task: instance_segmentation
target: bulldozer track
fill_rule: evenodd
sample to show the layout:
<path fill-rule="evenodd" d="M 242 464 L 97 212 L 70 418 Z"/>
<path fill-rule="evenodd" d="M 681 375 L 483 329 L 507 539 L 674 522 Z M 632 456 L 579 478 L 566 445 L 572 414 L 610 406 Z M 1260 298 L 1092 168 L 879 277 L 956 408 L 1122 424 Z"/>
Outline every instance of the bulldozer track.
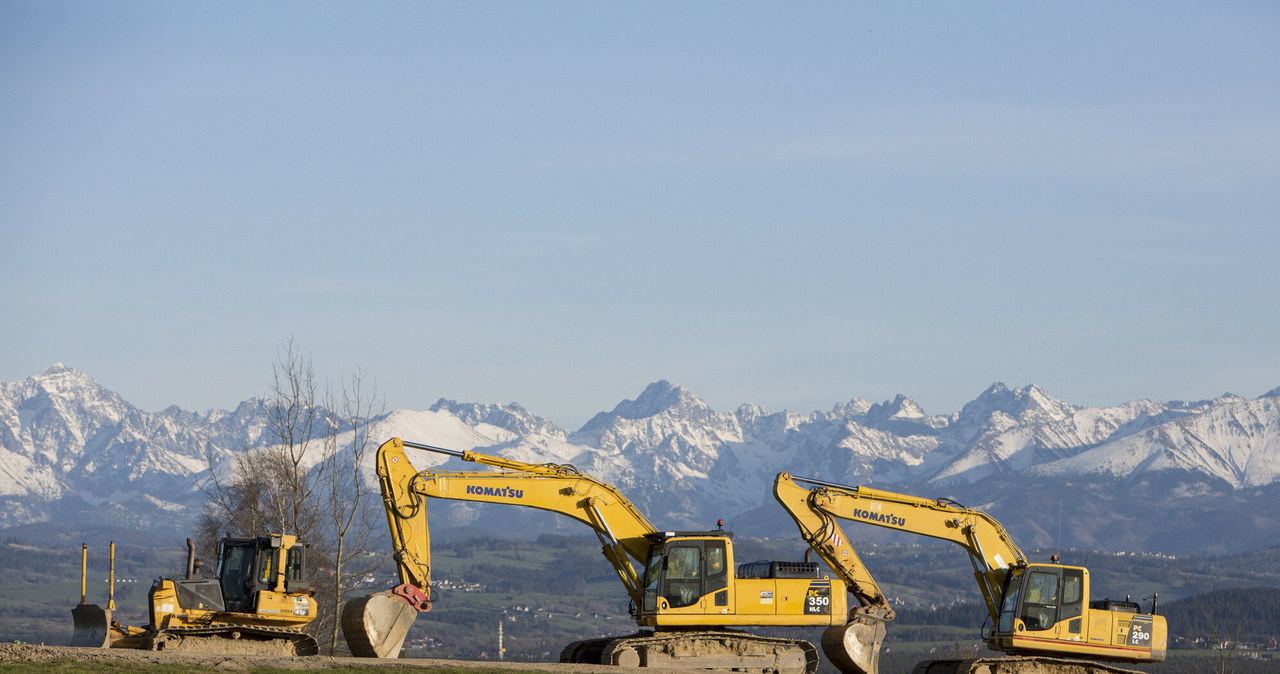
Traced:
<path fill-rule="evenodd" d="M 292 655 L 303 656 L 316 655 L 319 650 L 318 642 L 309 634 L 293 629 L 264 626 L 250 626 L 221 623 L 207 625 L 166 628 L 147 636 L 144 647 L 150 650 L 159 650 L 183 652 L 198 652 L 220 651 L 254 655 Z"/>

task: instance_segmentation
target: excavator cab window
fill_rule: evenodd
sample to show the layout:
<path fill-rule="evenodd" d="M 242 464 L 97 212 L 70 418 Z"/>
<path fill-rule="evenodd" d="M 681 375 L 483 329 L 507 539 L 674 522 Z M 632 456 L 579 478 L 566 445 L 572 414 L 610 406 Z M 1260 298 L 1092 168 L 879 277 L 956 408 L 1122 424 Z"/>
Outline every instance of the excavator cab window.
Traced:
<path fill-rule="evenodd" d="M 1083 570 L 1078 568 L 1064 568 L 1063 572 L 1061 601 L 1058 618 L 1059 621 L 1079 618 L 1083 612 L 1084 589 L 1083 576 Z M 1080 620 L 1073 620 L 1069 627 L 1069 632 L 1080 634 Z"/>
<path fill-rule="evenodd" d="M 644 611 L 652 612 L 657 610 L 658 587 L 662 574 L 664 563 L 666 559 L 663 553 L 663 545 L 659 543 L 650 547 L 643 580 L 644 590 Z"/>
<path fill-rule="evenodd" d="M 1041 631 L 1053 628 L 1057 621 L 1057 612 L 1059 601 L 1059 575 L 1056 571 L 1044 570 L 1035 570 L 1027 574 L 1021 618 L 1029 631 Z"/>
<path fill-rule="evenodd" d="M 1023 572 L 1019 569 L 1013 569 L 1006 580 L 1000 608 L 1000 612 L 997 627 L 997 632 L 1006 634 L 1013 633 L 1015 629 L 1015 620 L 1017 616 Z"/>
<path fill-rule="evenodd" d="M 702 557 L 700 548 L 690 545 L 683 545 L 667 549 L 667 557 L 666 587 L 663 593 L 672 609 L 691 605 L 701 597 L 701 575 Z"/>

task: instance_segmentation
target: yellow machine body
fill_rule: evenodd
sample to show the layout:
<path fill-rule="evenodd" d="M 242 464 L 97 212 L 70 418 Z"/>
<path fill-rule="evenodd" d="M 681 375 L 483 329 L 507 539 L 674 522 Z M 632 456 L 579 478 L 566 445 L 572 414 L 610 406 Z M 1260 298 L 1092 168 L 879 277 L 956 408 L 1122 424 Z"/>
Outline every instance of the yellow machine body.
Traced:
<path fill-rule="evenodd" d="M 1033 653 L 1136 663 L 1160 662 L 1165 658 L 1167 645 L 1167 626 L 1164 616 L 1142 613 L 1138 604 L 1127 601 L 1090 601 L 1089 571 L 1083 567 L 1048 564 L 1030 564 L 1010 571 L 996 628 L 987 640 L 991 649 L 1014 653 Z"/>
<path fill-rule="evenodd" d="M 125 626 L 112 619 L 114 602 L 105 610 L 83 602 L 73 610 L 75 629 L 72 645 L 157 650 L 212 651 L 246 654 L 281 655 L 312 655 L 318 651 L 318 643 L 303 630 L 316 618 L 318 610 L 313 587 L 305 581 L 305 546 L 299 545 L 294 535 L 272 535 L 246 538 L 228 538 L 221 540 L 216 578 L 193 578 L 194 557 L 188 540 L 188 577 L 184 579 L 157 578 L 148 595 L 150 625 L 142 627 Z"/>
<path fill-rule="evenodd" d="M 773 626 L 822 626 L 845 625 L 848 594 L 843 581 L 820 575 L 818 562 L 772 562 L 759 569 L 735 565 L 732 533 L 721 530 L 684 532 L 660 531 L 616 488 L 566 465 L 531 464 L 475 452 L 451 450 L 392 439 L 379 447 L 377 465 L 401 586 L 346 603 L 341 625 L 353 655 L 375 657 L 395 657 L 417 612 L 430 610 L 431 554 L 426 502 L 430 498 L 521 506 L 558 513 L 581 522 L 597 534 L 603 554 L 612 565 L 633 604 L 636 624 L 654 630 L 636 635 L 574 642 L 565 648 L 561 661 L 589 664 L 627 664 L 673 669 L 749 670 L 810 674 L 817 668 L 817 650 L 807 641 L 756 636 L 733 628 Z M 405 448 L 444 454 L 488 468 L 484 470 L 415 469 Z"/>
<path fill-rule="evenodd" d="M 968 552 L 980 593 L 994 626 L 986 636 L 988 648 L 1013 655 L 1036 657 L 1035 668 L 1025 664 L 1026 672 L 1078 672 L 1089 668 L 1079 661 L 1153 663 L 1165 660 L 1168 630 L 1164 617 L 1141 609 L 1134 601 L 1091 600 L 1089 571 L 1084 567 L 1029 562 L 1001 524 L 983 511 L 969 509 L 945 499 L 924 499 L 861 486 L 844 486 L 780 473 L 774 481 L 775 497 L 798 525 L 805 540 L 847 584 L 858 603 L 850 613 L 850 624 L 862 623 L 867 634 L 866 644 L 876 643 L 853 658 L 845 657 L 842 671 L 858 674 L 874 674 L 878 663 L 875 653 L 885 625 L 896 615 L 868 569 L 862 563 L 838 521 L 853 521 L 954 542 Z M 840 664 L 844 645 L 824 640 L 824 648 L 832 660 Z M 1016 661 L 1003 661 L 1001 671 L 1020 671 Z M 981 671 L 982 659 L 955 665 Z M 1093 666 L 1097 672 L 1119 671 L 1102 664 Z M 1074 664 L 1058 663 L 1064 659 L 1075 659 Z"/>

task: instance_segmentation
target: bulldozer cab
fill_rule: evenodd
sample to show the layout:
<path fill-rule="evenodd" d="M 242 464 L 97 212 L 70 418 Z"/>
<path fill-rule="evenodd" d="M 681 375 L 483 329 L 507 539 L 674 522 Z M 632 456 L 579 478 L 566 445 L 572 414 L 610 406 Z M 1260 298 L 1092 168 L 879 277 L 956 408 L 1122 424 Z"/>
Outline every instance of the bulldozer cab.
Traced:
<path fill-rule="evenodd" d="M 728 604 L 729 541 L 732 535 L 728 532 L 718 531 L 703 533 L 663 534 L 652 535 L 644 577 L 644 613 L 656 613 L 660 607 L 673 609 L 691 606 L 707 595 L 715 595 L 707 609 L 717 613 Z"/>
<path fill-rule="evenodd" d="M 282 544 L 279 536 L 248 538 L 225 538 L 220 543 L 218 569 L 217 573 L 227 611 L 247 613 L 253 612 L 258 591 L 274 591 L 278 570 L 276 566 Z M 303 581 L 305 569 L 305 546 L 294 545 L 284 551 L 285 577 L 286 586 Z"/>

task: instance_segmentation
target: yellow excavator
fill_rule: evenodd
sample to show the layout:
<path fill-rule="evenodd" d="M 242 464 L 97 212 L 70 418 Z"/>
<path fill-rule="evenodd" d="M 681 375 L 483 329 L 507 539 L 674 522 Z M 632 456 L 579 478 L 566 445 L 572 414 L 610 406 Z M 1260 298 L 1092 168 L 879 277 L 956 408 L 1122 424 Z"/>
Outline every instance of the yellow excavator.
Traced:
<path fill-rule="evenodd" d="M 186 578 L 180 579 L 162 578 L 155 580 L 148 594 L 150 624 L 144 627 L 126 626 L 114 620 L 114 542 L 111 547 L 109 603 L 105 608 L 85 601 L 87 546 L 82 548 L 81 604 L 72 609 L 74 627 L 71 646 L 198 652 L 215 652 L 252 655 L 314 655 L 319 651 L 315 638 L 303 631 L 318 615 L 314 587 L 305 581 L 306 549 L 293 535 L 276 535 L 221 539 L 216 578 L 196 578 L 194 546 L 188 538 Z"/>
<path fill-rule="evenodd" d="M 966 508 L 946 499 L 924 499 L 860 486 L 853 487 L 779 473 L 774 482 L 774 496 L 795 521 L 804 539 L 846 584 L 857 603 L 851 609 L 845 635 L 829 630 L 822 643 L 825 654 L 846 674 L 877 674 L 880 644 L 895 613 L 869 571 L 863 565 L 837 520 L 848 520 L 958 543 L 969 555 L 976 580 L 993 627 L 984 636 L 989 649 L 1009 654 L 1001 657 L 928 661 L 918 664 L 914 674 L 1137 674 L 1112 663 L 1152 663 L 1164 661 L 1168 631 L 1164 617 L 1156 614 L 1156 596 L 1148 613 L 1130 599 L 1092 601 L 1089 569 L 1053 563 L 1030 563 L 999 522 L 982 511 Z"/>
<path fill-rule="evenodd" d="M 426 498 L 451 499 L 528 507 L 562 514 L 591 527 L 631 599 L 634 618 L 641 631 L 632 635 L 582 640 L 563 648 L 560 662 L 651 667 L 669 671 L 690 670 L 775 672 L 779 674 L 813 674 L 818 666 L 817 648 L 805 640 L 759 636 L 736 628 L 767 626 L 812 626 L 845 631 L 848 593 L 844 581 L 821 574 L 818 562 L 759 562 L 735 565 L 733 535 L 722 529 L 688 532 L 658 530 L 614 487 L 566 465 L 526 463 L 469 451 L 458 451 L 391 438 L 379 448 L 376 461 L 400 582 L 396 588 L 346 602 L 340 620 L 350 652 L 359 657 L 396 657 L 417 614 L 431 609 L 431 557 Z M 448 455 L 491 470 L 417 470 L 410 461 L 405 448 Z"/>

